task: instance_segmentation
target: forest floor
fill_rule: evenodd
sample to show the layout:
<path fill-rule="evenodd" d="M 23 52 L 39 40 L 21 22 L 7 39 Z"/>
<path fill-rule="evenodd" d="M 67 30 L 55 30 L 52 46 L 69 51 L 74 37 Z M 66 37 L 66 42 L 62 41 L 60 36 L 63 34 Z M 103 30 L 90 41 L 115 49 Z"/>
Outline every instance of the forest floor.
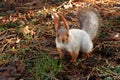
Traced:
<path fill-rule="evenodd" d="M 120 80 L 120 1 L 118 0 L 108 0 L 98 1 L 100 0 L 95 1 L 89 0 L 83 1 L 77 0 L 73 0 L 73 2 L 63 0 L 59 1 L 55 0 L 10 0 L 12 1 L 6 0 L 1 0 L 0 3 L 0 80 Z M 81 56 L 79 56 L 77 61 L 73 63 L 69 62 L 69 61 L 71 57 L 67 54 L 66 53 L 63 59 L 59 59 L 59 57 L 56 50 L 55 41 L 55 29 L 52 18 L 51 17 L 50 11 L 59 11 L 63 13 L 69 24 L 71 28 L 79 28 L 79 24 L 76 20 L 75 12 L 78 6 L 79 6 L 81 10 L 82 8 L 87 6 L 90 7 L 94 7 L 99 11 L 100 15 L 100 27 L 98 36 L 94 42 L 94 46 L 95 44 L 92 54 L 93 55 L 85 60 L 81 60 Z"/>

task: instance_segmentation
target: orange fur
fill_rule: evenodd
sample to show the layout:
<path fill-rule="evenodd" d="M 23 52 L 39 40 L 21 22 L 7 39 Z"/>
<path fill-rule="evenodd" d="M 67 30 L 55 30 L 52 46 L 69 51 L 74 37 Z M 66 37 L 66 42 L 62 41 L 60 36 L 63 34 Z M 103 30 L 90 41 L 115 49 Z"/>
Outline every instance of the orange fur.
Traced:
<path fill-rule="evenodd" d="M 57 14 L 58 13 L 52 12 L 51 11 L 53 18 L 56 29 L 57 31 L 60 27 L 60 25 L 59 18 Z"/>
<path fill-rule="evenodd" d="M 68 43 L 69 39 L 68 37 L 70 37 L 66 34 L 68 34 L 68 31 L 58 32 L 61 30 L 57 30 L 57 36 L 58 34 L 57 38 L 58 42 Z"/>
<path fill-rule="evenodd" d="M 74 53 L 72 52 L 70 53 L 72 58 L 71 58 L 70 62 L 75 62 L 77 60 L 78 54 L 79 53 Z"/>
<path fill-rule="evenodd" d="M 82 57 L 84 58 L 81 60 L 84 60 L 89 57 L 91 56 L 91 52 L 87 52 L 89 53 L 83 53 Z"/>
<path fill-rule="evenodd" d="M 64 25 L 67 30 L 69 30 L 69 26 L 66 19 L 64 18 L 63 14 L 59 13 L 58 13 L 61 17 L 63 21 Z"/>
<path fill-rule="evenodd" d="M 61 48 L 57 48 L 58 53 L 60 58 L 64 57 L 63 56 L 63 54 Z"/>

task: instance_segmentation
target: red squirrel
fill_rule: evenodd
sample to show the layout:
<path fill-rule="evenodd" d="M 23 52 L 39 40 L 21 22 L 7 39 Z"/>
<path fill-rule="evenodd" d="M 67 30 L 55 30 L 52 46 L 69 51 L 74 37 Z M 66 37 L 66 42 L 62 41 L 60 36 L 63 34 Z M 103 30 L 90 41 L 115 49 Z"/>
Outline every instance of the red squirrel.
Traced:
<path fill-rule="evenodd" d="M 83 28 L 81 29 L 70 29 L 69 25 L 67 21 L 63 15 L 64 14 L 53 12 L 52 11 L 52 15 L 55 25 L 56 33 L 56 37 L 55 41 L 57 50 L 60 57 L 61 59 L 63 56 L 62 48 L 63 49 L 65 49 L 70 52 L 71 58 L 70 62 L 74 62 L 76 61 L 79 54 L 79 52 L 81 52 L 87 56 L 89 57 L 89 55 L 93 49 L 93 44 L 92 40 L 96 37 L 98 31 L 99 25 L 99 19 L 98 14 L 94 8 L 86 8 L 79 11 L 78 12 L 77 16 L 79 17 L 78 22 L 79 22 L 81 27 Z M 63 22 L 63 23 L 62 25 L 59 19 L 61 18 Z"/>

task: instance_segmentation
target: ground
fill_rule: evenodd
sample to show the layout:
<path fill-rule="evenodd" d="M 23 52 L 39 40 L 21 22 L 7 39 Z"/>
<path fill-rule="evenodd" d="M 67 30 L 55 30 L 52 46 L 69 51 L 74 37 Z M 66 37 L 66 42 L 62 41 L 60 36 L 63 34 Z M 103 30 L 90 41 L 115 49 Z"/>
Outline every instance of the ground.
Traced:
<path fill-rule="evenodd" d="M 20 0 L 1 0 L 0 9 L 0 80 L 120 80 L 120 2 L 116 0 L 108 0 L 98 1 L 100 0 L 95 1 L 89 0 L 81 1 L 73 0 L 72 3 L 68 0 L 67 1 L 63 0 L 59 1 L 55 0 L 44 0 L 46 1 L 40 0 L 42 1 L 36 0 L 26 0 L 28 1 Z M 85 60 L 81 60 L 81 56 L 78 57 L 77 61 L 73 63 L 69 62 L 70 58 L 70 57 L 67 53 L 69 52 L 63 52 L 65 53 L 65 57 L 63 59 L 59 59 L 58 53 L 56 49 L 55 42 L 55 34 L 56 34 L 53 21 L 51 17 L 50 11 L 60 11 L 65 14 L 64 15 L 68 22 L 71 28 L 79 28 L 79 24 L 76 20 L 76 18 L 75 13 L 78 6 L 79 6 L 81 10 L 83 7 L 95 7 L 98 11 L 100 15 L 100 26 L 97 38 L 93 41 L 94 43 L 94 48 L 92 54 L 93 55 Z"/>

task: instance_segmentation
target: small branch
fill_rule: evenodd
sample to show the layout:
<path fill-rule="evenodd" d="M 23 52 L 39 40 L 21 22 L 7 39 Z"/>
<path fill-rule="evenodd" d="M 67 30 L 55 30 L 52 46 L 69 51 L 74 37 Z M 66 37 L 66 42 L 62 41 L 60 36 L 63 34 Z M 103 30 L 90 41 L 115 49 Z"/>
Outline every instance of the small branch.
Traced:
<path fill-rule="evenodd" d="M 101 41 L 120 41 L 120 38 L 110 37 L 109 38 L 105 38 Z"/>
<path fill-rule="evenodd" d="M 7 38 L 13 37 L 17 35 L 16 34 L 12 34 L 12 35 L 5 36 L 5 35 L 0 38 L 0 40 Z"/>
<path fill-rule="evenodd" d="M 54 80 L 60 80 L 56 78 L 47 74 L 44 75 Z"/>
<path fill-rule="evenodd" d="M 89 80 L 90 76 L 92 75 L 94 70 L 96 69 L 94 68 L 92 68 L 92 71 L 88 74 L 87 79 L 88 80 Z"/>
<path fill-rule="evenodd" d="M 67 1 L 65 1 L 65 2 L 61 4 L 61 5 L 56 8 L 58 10 L 59 9 L 67 3 Z"/>
<path fill-rule="evenodd" d="M 7 45 L 9 43 L 6 43 L 6 45 L 5 43 L 1 49 L 0 53 L 2 53 Z"/>

